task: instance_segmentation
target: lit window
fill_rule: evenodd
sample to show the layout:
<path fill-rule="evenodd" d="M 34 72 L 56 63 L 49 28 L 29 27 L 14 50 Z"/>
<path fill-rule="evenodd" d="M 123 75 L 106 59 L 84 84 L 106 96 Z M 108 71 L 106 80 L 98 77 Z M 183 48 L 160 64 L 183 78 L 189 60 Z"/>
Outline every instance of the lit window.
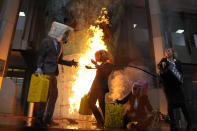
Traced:
<path fill-rule="evenodd" d="M 25 16 L 25 13 L 23 12 L 19 12 L 19 16 Z"/>
<path fill-rule="evenodd" d="M 181 34 L 185 31 L 180 29 L 175 32 Z"/>
<path fill-rule="evenodd" d="M 133 28 L 136 28 L 137 24 L 133 24 Z"/>

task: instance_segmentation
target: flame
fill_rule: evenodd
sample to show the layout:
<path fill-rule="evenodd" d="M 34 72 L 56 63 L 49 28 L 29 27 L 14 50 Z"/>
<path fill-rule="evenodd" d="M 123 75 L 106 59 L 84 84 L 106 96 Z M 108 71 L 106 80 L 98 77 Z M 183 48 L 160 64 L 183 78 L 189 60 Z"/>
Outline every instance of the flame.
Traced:
<path fill-rule="evenodd" d="M 101 13 L 100 11 L 101 14 L 95 22 L 97 24 L 106 23 L 104 24 L 109 24 L 109 19 L 107 15 L 108 13 L 106 9 L 107 8 L 102 8 Z"/>
<path fill-rule="evenodd" d="M 100 25 L 90 25 L 89 30 L 88 28 L 88 33 L 91 34 L 85 45 L 86 45 L 86 49 L 83 54 L 82 53 L 78 61 L 79 63 L 78 71 L 77 72 L 74 76 L 75 81 L 72 84 L 72 86 L 73 96 L 69 98 L 70 107 L 69 109 L 69 113 L 72 114 L 76 111 L 80 110 L 79 109 L 81 99 L 84 95 L 88 93 L 91 87 L 91 86 L 96 74 L 96 70 L 93 69 L 89 70 L 85 68 L 85 65 L 89 65 L 93 66 L 92 62 L 91 64 L 91 59 L 95 59 L 94 56 L 95 52 L 102 49 L 107 51 L 107 47 L 103 39 L 104 35 L 103 30 L 98 26 Z M 107 23 L 108 20 L 106 16 L 107 12 L 105 8 L 104 7 L 101 11 L 101 16 L 99 16 L 95 23 L 99 24 L 102 23 Z"/>

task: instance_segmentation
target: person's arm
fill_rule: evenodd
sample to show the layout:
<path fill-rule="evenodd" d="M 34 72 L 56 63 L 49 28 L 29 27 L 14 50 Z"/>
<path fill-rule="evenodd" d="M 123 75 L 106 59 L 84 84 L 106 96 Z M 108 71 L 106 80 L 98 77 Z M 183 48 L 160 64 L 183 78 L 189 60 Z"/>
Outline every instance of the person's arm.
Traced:
<path fill-rule="evenodd" d="M 116 99 L 117 103 L 121 104 L 125 104 L 129 99 L 130 96 L 132 96 L 132 92 L 130 93 L 126 96 L 126 97 L 121 100 L 117 100 Z"/>
<path fill-rule="evenodd" d="M 159 62 L 157 66 L 159 70 L 164 70 L 165 68 L 165 64 L 163 63 L 166 63 L 166 59 L 164 58 L 162 58 L 160 62 Z"/>
<path fill-rule="evenodd" d="M 60 64 L 70 66 L 75 66 L 75 68 L 78 64 L 78 62 L 74 61 L 74 59 L 70 61 L 64 60 L 63 59 L 63 53 L 62 53 L 59 59 L 58 64 Z"/>
<path fill-rule="evenodd" d="M 40 48 L 38 57 L 37 62 L 37 70 L 38 72 L 42 72 L 42 68 L 44 63 L 44 61 L 48 48 L 48 41 L 49 40 L 45 39 L 41 42 L 41 48 Z"/>
<path fill-rule="evenodd" d="M 161 76 L 166 75 L 167 71 L 168 73 L 168 69 L 167 66 L 168 68 L 168 63 L 166 58 L 162 58 L 162 59 L 157 66 L 158 66 L 159 72 L 160 70 L 159 75 Z"/>
<path fill-rule="evenodd" d="M 91 62 L 95 65 L 96 68 L 100 67 L 100 65 L 98 65 L 96 61 L 92 59 L 91 58 Z"/>

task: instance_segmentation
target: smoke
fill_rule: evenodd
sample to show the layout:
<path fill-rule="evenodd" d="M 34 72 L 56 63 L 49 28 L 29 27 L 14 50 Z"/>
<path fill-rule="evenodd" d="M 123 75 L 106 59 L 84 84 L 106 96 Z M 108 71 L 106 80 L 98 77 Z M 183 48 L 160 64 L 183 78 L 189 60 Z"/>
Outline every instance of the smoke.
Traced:
<path fill-rule="evenodd" d="M 88 31 L 90 25 L 94 25 L 95 22 L 101 14 L 101 12 L 102 8 L 111 9 L 113 6 L 114 4 L 122 0 L 107 0 L 103 1 L 93 0 L 72 0 L 67 3 L 66 7 L 65 7 L 68 13 L 65 14 L 71 14 L 73 21 L 72 25 L 69 25 L 73 27 L 75 31 L 69 36 L 69 41 L 71 42 L 66 45 L 64 45 L 64 54 L 67 55 L 81 53 L 85 50 L 87 49 L 86 43 L 91 34 Z M 114 46 L 112 50 L 111 44 L 116 42 L 109 42 L 112 40 L 107 38 L 107 40 L 104 38 L 109 51 L 113 50 L 115 48 Z M 105 36 L 107 35 L 107 34 L 104 30 Z M 117 10 L 116 13 L 118 13 Z"/>
<path fill-rule="evenodd" d="M 66 8 L 72 13 L 72 15 L 76 22 L 76 29 L 78 30 L 82 30 L 86 28 L 89 28 L 89 25 L 93 24 L 96 19 L 97 19 L 100 14 L 102 8 L 107 8 L 107 9 L 111 7 L 115 2 L 119 1 L 121 0 L 73 0 L 71 1 L 70 1 Z"/>
<path fill-rule="evenodd" d="M 149 88 L 151 85 L 152 87 L 152 81 L 151 76 L 144 72 L 138 69 L 133 68 L 129 67 L 125 67 L 125 68 L 121 70 L 117 70 L 111 73 L 109 80 L 109 87 L 110 93 L 108 95 L 109 99 L 113 101 L 113 100 L 117 99 L 121 99 L 125 97 L 125 96 L 131 92 L 131 88 L 134 82 L 141 79 L 148 81 Z M 145 67 L 141 66 L 140 68 L 147 70 Z"/>

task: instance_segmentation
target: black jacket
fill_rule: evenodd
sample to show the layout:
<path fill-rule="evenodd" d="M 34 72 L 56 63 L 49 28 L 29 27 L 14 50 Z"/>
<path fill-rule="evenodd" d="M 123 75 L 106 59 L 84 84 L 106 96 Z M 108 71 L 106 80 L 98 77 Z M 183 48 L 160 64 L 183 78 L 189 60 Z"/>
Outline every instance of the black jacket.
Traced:
<path fill-rule="evenodd" d="M 46 38 L 42 41 L 40 50 L 37 62 L 37 67 L 42 69 L 43 73 L 47 73 L 46 74 L 50 73 L 54 73 L 58 74 L 59 73 L 58 70 L 58 64 L 64 64 L 62 65 L 72 66 L 72 61 L 69 61 L 63 60 L 63 53 L 61 51 L 61 47 L 59 43 L 56 50 L 56 48 L 54 44 L 54 38 L 47 37 L 49 38 Z M 61 55 L 60 56 L 60 57 L 57 56 Z"/>
<path fill-rule="evenodd" d="M 91 87 L 91 90 L 95 90 L 95 89 L 97 90 L 98 89 L 105 92 L 105 93 L 108 92 L 109 92 L 108 83 L 108 78 L 113 69 L 113 65 L 110 63 L 104 63 L 100 65 L 97 69 L 96 75 Z"/>
<path fill-rule="evenodd" d="M 169 62 L 168 63 L 167 58 L 163 58 L 158 65 L 158 67 L 160 71 L 161 82 L 162 82 L 168 103 L 169 104 L 175 104 L 184 103 L 185 100 L 183 92 L 181 87 L 181 83 L 178 81 L 177 80 L 168 69 L 167 66 L 168 68 Z M 175 63 L 176 67 L 179 71 L 179 72 L 183 73 L 182 70 L 181 62 L 178 60 L 176 60 Z M 166 66 L 163 70 L 162 66 L 162 62 L 166 62 Z"/>

